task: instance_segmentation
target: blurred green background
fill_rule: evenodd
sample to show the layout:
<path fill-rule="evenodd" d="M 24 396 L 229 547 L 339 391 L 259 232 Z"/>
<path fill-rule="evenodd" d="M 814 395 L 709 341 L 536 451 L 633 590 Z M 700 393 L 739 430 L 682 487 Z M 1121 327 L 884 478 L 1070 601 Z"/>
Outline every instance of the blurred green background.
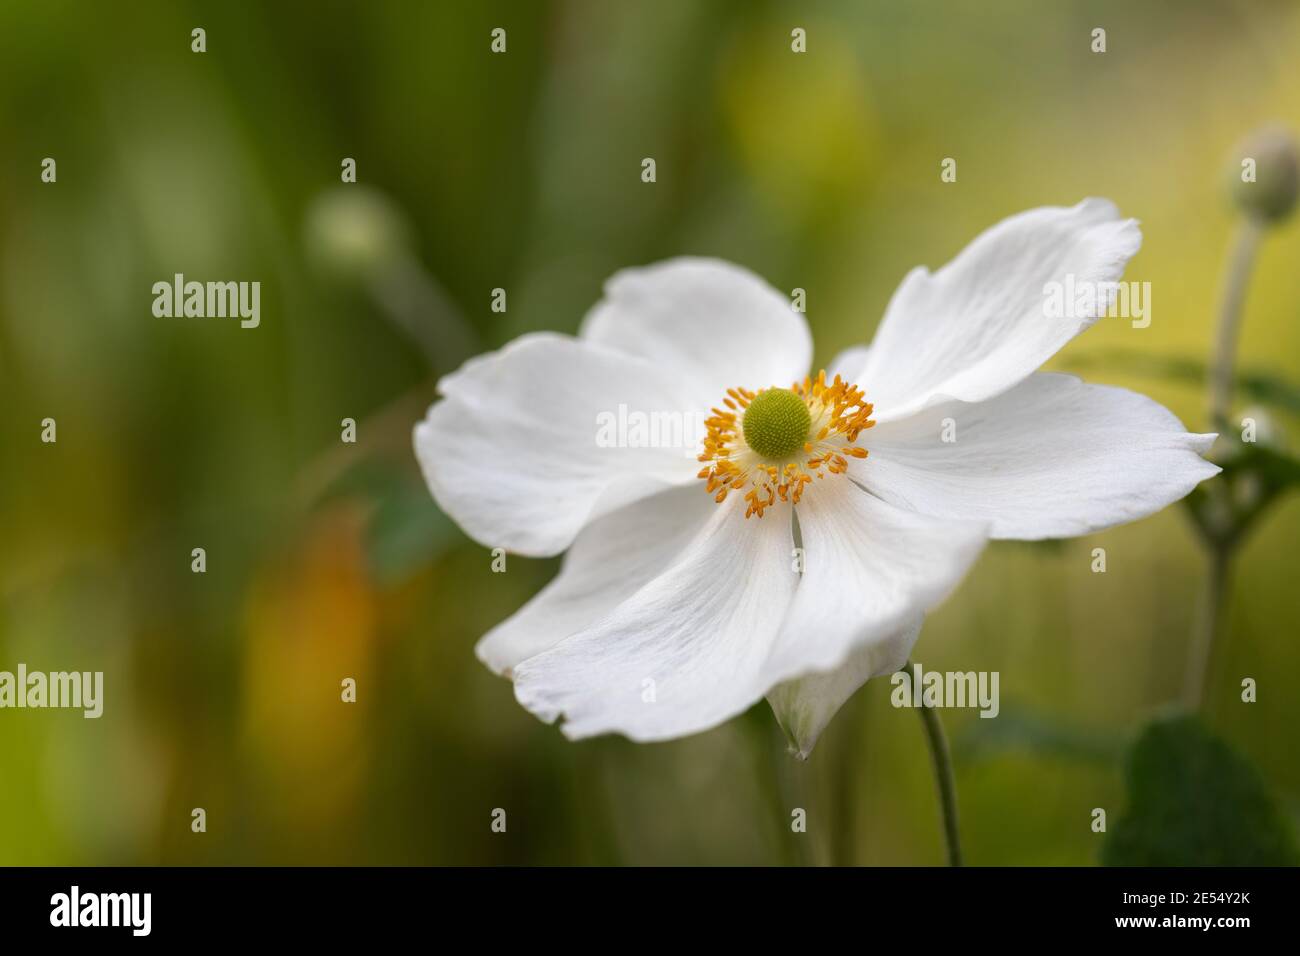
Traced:
<path fill-rule="evenodd" d="M 1202 388 L 1149 377 L 1105 358 L 1115 350 L 1205 358 L 1233 215 L 1223 196 L 1232 145 L 1259 124 L 1300 116 L 1300 5 L 1290 2 L 686 2 L 67 2 L 7 0 L 0 14 L 0 668 L 104 670 L 106 714 L 96 722 L 71 711 L 0 711 L 0 863 L 941 863 L 943 856 L 931 771 L 917 715 L 889 707 L 889 682 L 873 682 L 840 712 L 806 765 L 788 759 L 766 704 L 706 735 L 647 747 L 614 738 L 572 744 L 525 712 L 472 654 L 475 640 L 544 585 L 558 563 L 512 558 L 504 575 L 433 506 L 410 452 L 410 429 L 432 398 L 436 375 L 529 329 L 573 330 L 615 269 L 680 254 L 716 255 L 747 265 L 783 290 L 805 287 L 819 361 L 870 337 L 895 286 L 914 264 L 942 265 L 985 226 L 1024 208 L 1105 195 L 1142 220 L 1145 242 L 1125 278 L 1152 283 L 1152 326 L 1104 320 L 1052 363 L 1153 394 L 1195 430 L 1205 426 Z M 975 864 L 1096 864 L 1101 853 L 1090 810 L 1124 811 L 1123 749 L 1144 721 L 1179 698 L 1204 561 L 1183 508 L 1062 545 L 995 544 L 925 629 L 913 656 L 929 669 L 1001 671 L 1002 717 L 948 711 L 967 857 Z M 1256 765 L 1286 818 L 1300 818 L 1300 591 L 1295 582 L 1300 500 L 1292 493 L 1248 539 L 1232 586 L 1229 637 L 1214 665 L 1206 722 Z M 1300 382 L 1300 226 L 1268 235 L 1247 304 L 1240 365 Z M 262 327 L 153 317 L 151 285 L 179 271 L 191 278 L 262 281 Z M 809 834 L 788 832 L 793 806 L 808 809 Z M 1258 703 L 1238 702 L 1241 677 L 1259 681 Z M 340 704 L 339 681 L 357 678 L 359 702 Z M 1108 574 L 1090 573 L 1091 548 L 1108 549 Z M 359 184 L 340 185 L 342 158 L 356 158 Z M 958 159 L 958 183 L 940 183 L 939 161 Z M 807 29 L 808 53 L 790 53 L 791 28 Z M 507 54 L 489 52 L 492 28 L 507 29 Z M 208 833 L 191 833 L 191 808 L 207 809 Z M 339 441 L 344 417 L 360 423 L 355 446 Z M 39 441 L 43 418 L 57 419 L 58 444 Z M 190 573 L 193 547 L 207 549 L 207 574 Z M 58 183 L 40 182 L 42 158 L 57 159 Z M 658 182 L 640 182 L 641 158 L 656 158 Z M 1107 29 L 1108 53 L 1089 52 L 1095 26 Z M 495 807 L 508 810 L 508 833 L 489 830 Z M 206 29 L 207 53 L 190 52 L 192 28 Z M 1273 411 L 1277 429 L 1294 441 L 1295 420 Z M 490 311 L 495 287 L 508 290 L 508 312 Z"/>

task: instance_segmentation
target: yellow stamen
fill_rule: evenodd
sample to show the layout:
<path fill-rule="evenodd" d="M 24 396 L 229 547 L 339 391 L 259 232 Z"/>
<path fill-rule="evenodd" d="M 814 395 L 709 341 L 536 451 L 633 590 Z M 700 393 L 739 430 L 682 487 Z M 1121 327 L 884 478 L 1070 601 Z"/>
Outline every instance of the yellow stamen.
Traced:
<path fill-rule="evenodd" d="M 705 488 L 719 504 L 725 501 L 731 491 L 742 492 L 747 505 L 744 517 L 761 516 L 779 501 L 798 505 L 806 486 L 828 474 L 846 474 L 850 458 L 867 459 L 869 450 L 856 444 L 861 433 L 876 423 L 870 416 L 874 409 L 857 386 L 844 381 L 837 375 L 828 383 L 824 369 L 814 379 L 806 378 L 781 391 L 795 394 L 807 407 L 809 423 L 807 438 L 788 457 L 778 460 L 766 458 L 747 443 L 744 431 L 744 417 L 753 402 L 766 390 L 752 391 L 739 387 L 728 389 L 723 403 L 727 408 L 712 408 L 712 416 L 705 421 L 706 433 L 698 460 L 704 464 L 697 477 L 705 481 Z M 778 441 L 768 445 L 768 451 L 780 447 L 783 454 L 791 445 Z M 758 404 L 772 408 L 773 402 L 766 400 Z"/>

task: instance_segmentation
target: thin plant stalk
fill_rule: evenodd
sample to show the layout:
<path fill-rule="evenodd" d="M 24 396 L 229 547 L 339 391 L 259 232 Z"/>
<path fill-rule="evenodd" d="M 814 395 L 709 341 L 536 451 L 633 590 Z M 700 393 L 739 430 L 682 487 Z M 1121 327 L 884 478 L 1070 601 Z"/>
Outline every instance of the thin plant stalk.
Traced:
<path fill-rule="evenodd" d="M 931 755 L 935 776 L 948 864 L 954 867 L 963 866 L 958 819 L 954 772 L 950 748 L 938 712 L 922 702 L 919 711 Z M 914 671 L 910 662 L 903 668 L 910 676 Z"/>
<path fill-rule="evenodd" d="M 1205 697 L 1210 667 L 1226 626 L 1226 605 L 1235 541 L 1229 525 L 1232 515 L 1230 489 L 1220 480 L 1208 488 L 1211 524 L 1207 531 L 1207 577 L 1187 669 L 1184 694 L 1187 705 L 1194 710 L 1199 709 Z M 1236 354 L 1245 297 L 1263 230 L 1262 224 L 1248 215 L 1238 225 L 1232 244 L 1219 305 L 1214 351 L 1211 360 L 1208 388 L 1208 413 L 1212 426 L 1222 432 L 1231 427 L 1228 419 L 1235 383 Z"/>

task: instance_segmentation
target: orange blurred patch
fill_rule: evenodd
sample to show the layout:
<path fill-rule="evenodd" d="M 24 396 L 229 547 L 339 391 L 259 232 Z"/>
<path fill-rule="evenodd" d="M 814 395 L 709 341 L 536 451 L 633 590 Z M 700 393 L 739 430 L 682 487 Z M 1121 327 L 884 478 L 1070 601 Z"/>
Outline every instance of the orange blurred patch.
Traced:
<path fill-rule="evenodd" d="M 255 790 L 273 789 L 277 799 L 259 802 L 263 812 L 274 812 L 277 837 L 290 838 L 285 828 L 316 840 L 323 826 L 349 811 L 357 796 L 361 775 L 368 761 L 366 726 L 373 686 L 378 613 L 375 591 L 368 574 L 364 546 L 366 511 L 358 502 L 339 502 L 310 517 L 299 542 L 255 584 L 246 615 L 244 730 Z M 343 681 L 356 680 L 355 704 L 343 701 Z"/>

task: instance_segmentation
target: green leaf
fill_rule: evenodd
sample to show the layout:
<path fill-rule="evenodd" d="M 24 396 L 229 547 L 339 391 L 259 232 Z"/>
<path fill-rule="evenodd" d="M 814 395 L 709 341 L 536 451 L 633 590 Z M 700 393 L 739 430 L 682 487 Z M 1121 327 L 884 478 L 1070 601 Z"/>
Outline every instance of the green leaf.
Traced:
<path fill-rule="evenodd" d="M 377 580 L 385 584 L 398 583 L 436 559 L 449 547 L 463 540 L 455 525 L 435 504 L 428 490 L 422 483 L 417 485 L 407 483 L 400 486 L 389 496 L 380 500 L 372 519 L 367 540 L 370 566 Z"/>
<path fill-rule="evenodd" d="M 436 559 L 449 548 L 464 540 L 455 524 L 438 508 L 424 483 L 411 468 L 400 468 L 384 461 L 364 461 L 348 470 L 328 488 L 323 500 L 341 496 L 359 498 L 370 503 L 371 511 L 366 540 L 369 568 L 379 583 L 389 585 L 399 583 Z"/>
<path fill-rule="evenodd" d="M 1124 815 L 1111 827 L 1102 850 L 1102 862 L 1109 866 L 1271 866 L 1300 864 L 1300 855 L 1294 837 L 1254 766 L 1222 739 L 1212 734 L 1194 717 L 1180 716 L 1155 720 L 1140 733 L 1126 758 L 1128 806 Z"/>

